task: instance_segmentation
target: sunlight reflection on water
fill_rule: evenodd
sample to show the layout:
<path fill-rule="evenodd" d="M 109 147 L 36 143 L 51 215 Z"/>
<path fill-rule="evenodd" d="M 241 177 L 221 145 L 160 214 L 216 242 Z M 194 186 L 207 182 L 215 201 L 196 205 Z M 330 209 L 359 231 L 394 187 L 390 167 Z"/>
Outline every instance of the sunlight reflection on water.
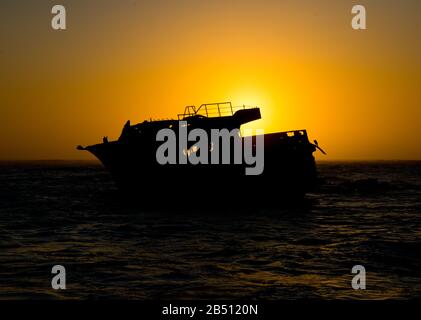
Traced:
<path fill-rule="evenodd" d="M 135 298 L 139 299 L 170 298 L 226 298 L 287 299 L 304 298 L 363 299 L 406 298 L 421 295 L 421 262 L 418 256 L 421 246 L 421 188 L 419 184 L 421 163 L 388 163 L 381 165 L 370 163 L 323 163 L 318 166 L 323 180 L 321 188 L 307 197 L 308 204 L 294 208 L 221 210 L 209 209 L 198 213 L 195 209 L 167 212 L 156 210 L 144 210 L 122 203 L 106 171 L 93 164 L 25 167 L 0 166 L 0 298 Z M 50 289 L 51 267 L 55 264 L 66 265 L 68 276 L 68 290 L 59 293 Z M 363 264 L 367 270 L 367 290 L 356 291 L 351 289 L 351 267 L 357 264 Z M 374 183 L 374 191 L 369 193 L 359 179 L 375 179 L 388 184 Z"/>

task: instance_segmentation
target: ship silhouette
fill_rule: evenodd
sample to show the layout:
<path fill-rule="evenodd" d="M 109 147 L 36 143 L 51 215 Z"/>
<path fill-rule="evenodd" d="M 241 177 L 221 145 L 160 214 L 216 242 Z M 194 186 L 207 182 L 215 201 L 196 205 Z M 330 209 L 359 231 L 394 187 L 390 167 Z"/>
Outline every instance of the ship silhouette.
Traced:
<path fill-rule="evenodd" d="M 317 170 L 313 153 L 318 149 L 322 151 L 317 144 L 310 143 L 306 130 L 297 130 L 260 135 L 264 142 L 264 170 L 258 175 L 245 175 L 246 163 L 201 164 L 181 163 L 163 165 L 157 162 L 157 149 L 163 143 L 157 140 L 157 133 L 162 129 L 172 129 L 176 132 L 181 123 L 187 126 L 187 132 L 198 128 L 209 132 L 214 129 L 239 130 L 242 125 L 261 118 L 260 108 L 256 107 L 235 107 L 229 102 L 204 104 L 198 107 L 188 105 L 182 114 L 179 114 L 177 119 L 167 120 L 151 120 L 132 125 L 127 121 L 118 140 L 110 141 L 104 136 L 103 142 L 85 147 L 77 146 L 77 150 L 87 150 L 97 158 L 111 174 L 119 189 L 125 194 L 129 194 L 144 202 L 160 205 L 174 203 L 188 204 L 193 203 L 206 205 L 223 201 L 247 203 L 266 201 L 275 202 L 301 198 L 314 187 L 317 181 Z M 256 140 L 258 136 L 252 136 L 252 153 L 256 152 Z M 183 157 L 189 157 L 189 152 L 178 153 L 177 160 Z M 210 152 L 215 141 L 209 141 L 208 147 Z M 233 141 L 230 141 L 230 150 L 234 151 Z M 239 137 L 244 145 L 247 137 Z M 191 148 L 194 143 L 189 142 L 187 149 Z M 181 142 L 177 139 L 177 151 Z M 235 152 L 231 152 L 231 159 Z"/>

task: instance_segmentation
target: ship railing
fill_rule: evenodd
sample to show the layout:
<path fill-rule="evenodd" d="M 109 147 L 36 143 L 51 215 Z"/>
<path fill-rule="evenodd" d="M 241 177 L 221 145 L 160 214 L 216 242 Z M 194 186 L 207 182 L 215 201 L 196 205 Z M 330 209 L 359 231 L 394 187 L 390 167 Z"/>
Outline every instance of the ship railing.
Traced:
<path fill-rule="evenodd" d="M 232 116 L 236 111 L 251 108 L 244 105 L 240 106 L 233 106 L 231 102 L 221 102 L 217 103 L 213 103 L 203 104 L 198 107 L 194 106 L 186 106 L 183 114 L 178 114 L 178 120 L 181 120 L 187 117 L 198 115 L 209 117 L 215 117 Z"/>

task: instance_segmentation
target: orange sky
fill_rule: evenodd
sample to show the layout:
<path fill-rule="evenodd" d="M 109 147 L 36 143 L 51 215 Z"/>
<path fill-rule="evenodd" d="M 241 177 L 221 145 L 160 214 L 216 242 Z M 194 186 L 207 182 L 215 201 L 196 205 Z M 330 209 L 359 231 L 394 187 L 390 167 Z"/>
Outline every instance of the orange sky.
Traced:
<path fill-rule="evenodd" d="M 117 138 L 125 121 L 139 122 L 145 119 L 174 117 L 188 105 L 230 100 L 235 104 L 261 106 L 263 120 L 253 123 L 252 128 L 262 127 L 268 132 L 307 128 L 311 139 L 317 139 L 329 156 L 316 155 L 319 160 L 354 159 L 421 159 L 421 1 L 403 0 L 337 1 L 283 0 L 265 1 L 168 1 L 161 0 L 147 1 L 124 0 L 56 1 L 67 8 L 67 30 L 61 32 L 50 29 L 52 1 L 33 1 L 1 1 L 0 6 L 0 159 L 93 159 L 88 153 L 76 151 L 74 146 L 98 143 L 105 134 L 111 139 Z M 354 31 L 351 27 L 351 8 L 356 2 L 367 7 L 367 31 Z"/>

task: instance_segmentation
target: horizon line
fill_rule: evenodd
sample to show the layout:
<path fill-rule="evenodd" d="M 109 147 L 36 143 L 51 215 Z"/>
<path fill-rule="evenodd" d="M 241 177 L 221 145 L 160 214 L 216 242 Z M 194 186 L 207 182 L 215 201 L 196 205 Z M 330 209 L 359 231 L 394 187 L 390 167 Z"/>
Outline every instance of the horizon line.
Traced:
<path fill-rule="evenodd" d="M 327 160 L 319 159 L 315 159 L 316 162 L 414 162 L 421 161 L 421 159 L 325 159 Z M 0 162 L 95 162 L 102 163 L 98 159 L 0 159 Z"/>

